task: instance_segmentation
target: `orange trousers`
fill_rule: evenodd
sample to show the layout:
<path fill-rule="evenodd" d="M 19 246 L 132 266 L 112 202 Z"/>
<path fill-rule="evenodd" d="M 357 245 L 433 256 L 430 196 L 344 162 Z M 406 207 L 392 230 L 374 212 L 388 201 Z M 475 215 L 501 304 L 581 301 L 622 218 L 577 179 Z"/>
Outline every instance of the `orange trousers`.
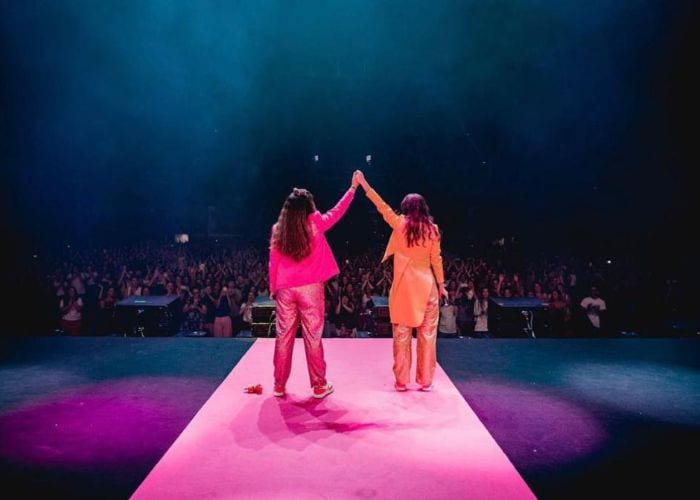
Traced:
<path fill-rule="evenodd" d="M 432 384 L 436 363 L 436 345 L 439 316 L 439 294 L 435 284 L 431 291 L 422 324 L 417 327 L 417 357 L 416 382 L 420 385 L 426 387 Z M 401 386 L 409 383 L 412 358 L 412 335 L 413 327 L 393 323 L 393 349 L 394 363 L 393 367 L 396 383 Z"/>

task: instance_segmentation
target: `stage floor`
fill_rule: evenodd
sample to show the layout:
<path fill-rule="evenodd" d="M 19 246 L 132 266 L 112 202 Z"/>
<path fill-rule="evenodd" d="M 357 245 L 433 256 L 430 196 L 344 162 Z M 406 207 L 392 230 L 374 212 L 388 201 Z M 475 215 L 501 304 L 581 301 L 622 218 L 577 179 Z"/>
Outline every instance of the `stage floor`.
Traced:
<path fill-rule="evenodd" d="M 700 446 L 700 343 L 695 339 L 439 339 L 436 391 L 397 393 L 392 389 L 390 340 L 386 339 L 325 339 L 329 375 L 337 391 L 324 400 L 312 400 L 301 346 L 297 346 L 288 397 L 271 397 L 272 342 L 268 339 L 36 337 L 3 340 L 0 361 L 0 478 L 25 496 L 127 498 L 221 497 L 270 498 L 495 498 L 600 496 L 622 487 L 630 494 L 673 496 L 694 487 L 694 462 L 684 458 Z M 263 395 L 243 394 L 244 385 L 263 383 Z"/>
<path fill-rule="evenodd" d="M 324 342 L 329 379 L 333 380 L 335 392 L 321 401 L 311 397 L 302 339 L 295 341 L 293 372 L 285 398 L 271 397 L 269 382 L 274 339 L 259 339 L 247 353 L 199 412 L 136 492 L 134 499 L 177 498 L 288 498 L 301 499 L 400 498 L 404 499 L 461 498 L 467 491 L 470 498 L 535 498 L 526 484 L 443 371 L 438 367 L 432 392 L 418 391 L 416 385 L 403 394 L 393 390 L 391 371 L 392 344 L 390 339 L 353 340 L 329 339 Z M 262 395 L 241 395 L 243 387 L 260 382 L 266 383 L 267 391 Z"/>

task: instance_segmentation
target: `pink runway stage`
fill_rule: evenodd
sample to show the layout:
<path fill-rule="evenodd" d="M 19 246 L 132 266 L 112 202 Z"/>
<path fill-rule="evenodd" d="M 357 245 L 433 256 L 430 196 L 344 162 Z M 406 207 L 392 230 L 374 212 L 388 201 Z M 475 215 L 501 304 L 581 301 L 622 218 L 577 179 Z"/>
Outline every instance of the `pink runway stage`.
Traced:
<path fill-rule="evenodd" d="M 351 498 L 502 498 L 506 499 L 535 498 L 527 485 L 440 367 L 436 371 L 434 392 L 424 393 L 413 389 L 403 393 L 394 392 L 391 368 L 391 339 L 324 339 L 329 379 L 334 382 L 335 392 L 323 400 L 311 399 L 302 341 L 296 340 L 292 374 L 285 399 L 272 397 L 272 359 L 274 340 L 259 338 L 198 413 L 133 495 L 134 499 L 173 498 L 278 498 L 283 499 L 322 498 L 338 499 Z M 261 382 L 266 391 L 261 395 L 243 394 L 243 387 Z"/>

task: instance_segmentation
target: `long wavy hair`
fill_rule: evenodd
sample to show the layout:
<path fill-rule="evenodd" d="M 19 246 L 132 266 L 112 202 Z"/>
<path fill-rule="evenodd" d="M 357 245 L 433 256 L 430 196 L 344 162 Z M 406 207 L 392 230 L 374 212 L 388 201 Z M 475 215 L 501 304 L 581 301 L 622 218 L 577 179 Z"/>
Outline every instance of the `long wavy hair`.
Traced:
<path fill-rule="evenodd" d="M 307 217 L 315 210 L 313 196 L 307 189 L 294 188 L 285 201 L 279 215 L 277 223 L 273 227 L 271 245 L 281 253 L 299 262 L 310 254 L 312 237 Z"/>
<path fill-rule="evenodd" d="M 432 239 L 438 237 L 437 229 L 430 214 L 428 204 L 420 194 L 412 193 L 405 196 L 401 204 L 401 211 L 407 219 L 407 223 L 404 229 L 404 233 L 409 247 L 419 244 L 423 244 L 426 239 Z"/>

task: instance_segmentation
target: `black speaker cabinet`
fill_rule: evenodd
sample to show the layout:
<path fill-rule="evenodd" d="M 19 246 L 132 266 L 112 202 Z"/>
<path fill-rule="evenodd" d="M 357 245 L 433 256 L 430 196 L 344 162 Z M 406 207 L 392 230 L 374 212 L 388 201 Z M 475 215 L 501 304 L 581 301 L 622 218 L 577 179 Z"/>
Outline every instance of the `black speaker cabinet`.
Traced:
<path fill-rule="evenodd" d="M 252 312 L 252 320 L 251 329 L 253 337 L 275 337 L 276 333 L 275 308 L 275 301 L 265 297 L 257 297 L 253 303 Z M 301 338 L 301 323 L 295 336 Z"/>
<path fill-rule="evenodd" d="M 117 303 L 114 312 L 115 325 L 119 333 L 125 336 L 171 336 L 177 333 L 182 315 L 181 313 L 182 305 L 178 296 L 132 296 Z"/>
<path fill-rule="evenodd" d="M 384 296 L 372 296 L 371 298 L 374 305 L 372 310 L 372 314 L 375 321 L 380 321 L 384 320 L 389 321 L 390 314 L 389 313 L 388 298 Z"/>
<path fill-rule="evenodd" d="M 371 332 L 373 337 L 379 337 L 392 338 L 392 325 L 387 322 L 378 322 L 373 325 L 373 331 Z"/>
<path fill-rule="evenodd" d="M 251 323 L 251 330 L 252 336 L 257 337 L 275 337 L 276 334 L 275 323 L 273 320 L 272 322 L 258 323 Z"/>
<path fill-rule="evenodd" d="M 274 322 L 275 302 L 269 298 L 260 296 L 254 300 L 251 313 L 252 313 L 252 317 L 253 323 L 265 323 Z"/>
<path fill-rule="evenodd" d="M 512 298 L 492 297 L 489 304 L 488 317 L 488 327 L 490 334 L 496 337 L 505 337 L 514 338 L 523 337 L 536 338 L 537 328 L 544 328 L 543 316 L 545 309 L 545 305 L 541 300 L 533 298 Z"/>

